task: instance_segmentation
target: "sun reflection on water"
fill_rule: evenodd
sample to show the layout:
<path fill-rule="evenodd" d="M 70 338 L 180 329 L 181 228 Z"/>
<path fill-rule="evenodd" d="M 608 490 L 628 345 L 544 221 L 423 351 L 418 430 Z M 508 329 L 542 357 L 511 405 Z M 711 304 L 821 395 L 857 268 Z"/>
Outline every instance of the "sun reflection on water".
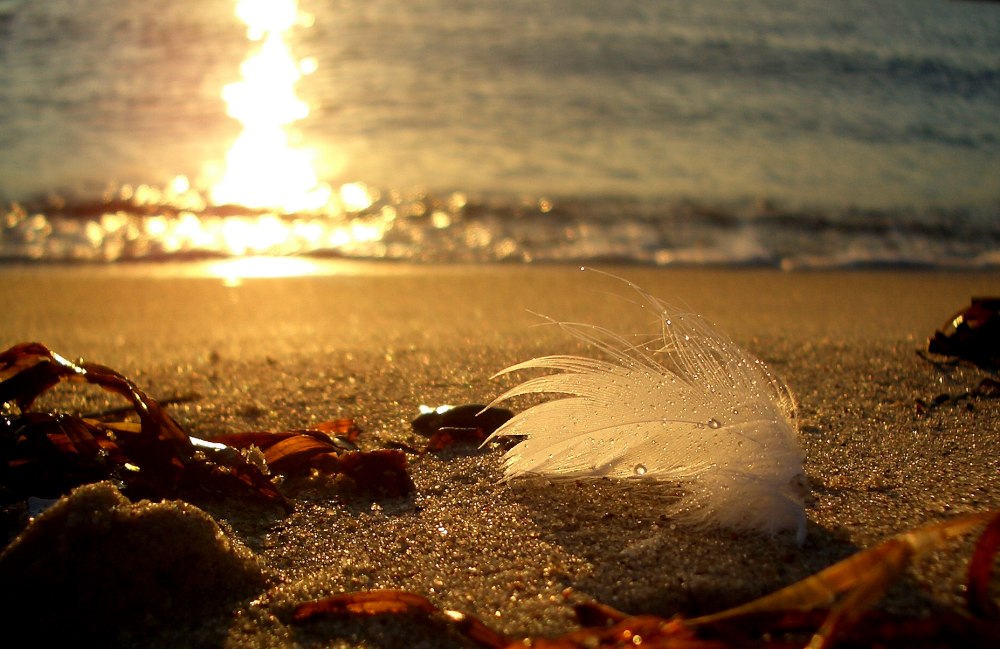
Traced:
<path fill-rule="evenodd" d="M 247 279 L 279 278 L 288 277 L 304 277 L 318 274 L 321 266 L 316 260 L 300 257 L 277 257 L 262 256 L 229 259 L 211 263 L 207 269 L 207 275 L 222 279 L 224 285 L 234 287 L 242 285 L 243 281 Z"/>
<path fill-rule="evenodd" d="M 285 41 L 285 33 L 297 26 L 309 26 L 310 20 L 299 13 L 296 0 L 239 0 L 235 14 L 247 24 L 248 38 L 261 44 L 241 65 L 242 80 L 225 86 L 222 93 L 229 114 L 242 124 L 243 130 L 228 152 L 224 177 L 211 191 L 214 204 L 234 204 L 252 208 L 274 209 L 289 213 L 320 210 L 330 203 L 332 188 L 318 180 L 313 165 L 313 152 L 294 147 L 289 140 L 288 126 L 309 116 L 309 106 L 295 93 L 295 86 L 304 74 L 315 70 L 316 64 L 314 60 L 297 61 Z"/>

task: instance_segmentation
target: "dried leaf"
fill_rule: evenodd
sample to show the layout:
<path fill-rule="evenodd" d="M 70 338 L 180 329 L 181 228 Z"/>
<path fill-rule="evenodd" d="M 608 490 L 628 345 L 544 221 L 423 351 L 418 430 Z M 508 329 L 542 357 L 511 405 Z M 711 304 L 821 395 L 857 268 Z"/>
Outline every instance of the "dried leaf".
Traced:
<path fill-rule="evenodd" d="M 331 437 L 328 433 L 318 430 L 304 429 L 275 432 L 248 432 L 224 434 L 216 437 L 216 441 L 238 448 L 248 448 L 254 445 L 265 452 L 274 445 L 287 439 L 295 437 L 306 437 L 311 438 L 323 445 L 326 450 L 333 452 L 344 452 L 358 450 L 357 446 L 350 440 L 340 437 Z"/>
<path fill-rule="evenodd" d="M 292 473 L 310 467 L 317 457 L 333 452 L 332 445 L 305 435 L 295 435 L 281 440 L 267 448 L 264 453 L 268 466 L 280 473 Z"/>
<path fill-rule="evenodd" d="M 681 618 L 665 619 L 654 616 L 633 616 L 609 627 L 599 627 L 580 629 L 552 639 L 532 639 L 530 646 L 534 649 L 633 649 L 637 646 L 650 648 L 673 649 L 725 649 L 732 646 L 720 640 L 700 638 L 695 631 L 685 625 Z M 509 649 L 524 645 L 512 644 Z"/>

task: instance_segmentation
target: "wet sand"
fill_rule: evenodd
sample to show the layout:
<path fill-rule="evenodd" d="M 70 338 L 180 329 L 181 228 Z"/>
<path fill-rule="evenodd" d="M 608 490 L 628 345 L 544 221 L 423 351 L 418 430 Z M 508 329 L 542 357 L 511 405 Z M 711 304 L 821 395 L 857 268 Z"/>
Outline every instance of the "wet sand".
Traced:
<path fill-rule="evenodd" d="M 806 473 L 811 485 L 808 538 L 800 548 L 790 539 L 690 529 L 665 517 L 657 494 L 605 484 L 501 483 L 500 449 L 465 446 L 409 459 L 416 492 L 407 499 L 373 499 L 314 486 L 295 492 L 295 512 L 285 518 L 234 507 L 210 511 L 234 545 L 258 563 L 268 582 L 242 578 L 243 590 L 185 624 L 157 622 L 165 594 L 126 593 L 129 600 L 148 603 L 148 620 L 122 620 L 120 641 L 152 646 L 463 646 L 427 624 L 388 619 L 294 625 L 288 615 L 299 602 L 337 592 L 397 587 L 423 594 L 437 605 L 474 614 L 511 636 L 556 634 L 575 627 L 570 604 L 592 598 L 632 613 L 699 614 L 734 605 L 784 586 L 899 531 L 961 513 L 1000 507 L 1000 401 L 984 397 L 948 402 L 921 415 L 915 401 L 972 390 L 988 374 L 969 365 L 938 367 L 917 355 L 933 331 L 974 296 L 1000 294 L 1000 273 L 870 271 L 785 273 L 772 270 L 673 270 L 605 266 L 664 300 L 700 312 L 765 361 L 787 382 L 798 401 Z M 169 409 L 190 434 L 205 438 L 225 432 L 292 429 L 339 417 L 352 417 L 362 427 L 361 448 L 422 444 L 409 425 L 420 405 L 486 403 L 518 379 L 490 379 L 497 370 L 534 356 L 582 349 L 532 313 L 602 324 L 621 332 L 648 331 L 651 323 L 620 299 L 626 287 L 566 266 L 417 266 L 332 261 L 316 276 L 234 281 L 205 275 L 208 264 L 0 268 L 0 345 L 35 340 L 70 358 L 83 357 L 121 370 L 157 399 L 196 392 L 198 399 Z M 890 592 L 885 607 L 909 613 L 961 608 L 968 544 L 935 554 Z M 90 391 L 65 395 L 54 405 L 85 410 L 118 403 Z M 92 583 L 95 592 L 113 593 L 121 582 L 110 571 L 107 583 Z M 142 551 L 108 561 L 142 564 Z M 60 601 L 48 613 L 58 619 Z"/>

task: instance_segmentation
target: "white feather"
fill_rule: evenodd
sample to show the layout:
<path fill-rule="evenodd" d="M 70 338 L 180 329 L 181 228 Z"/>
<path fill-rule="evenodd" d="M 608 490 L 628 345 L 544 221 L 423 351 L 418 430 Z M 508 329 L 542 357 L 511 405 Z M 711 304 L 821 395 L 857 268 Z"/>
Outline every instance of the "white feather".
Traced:
<path fill-rule="evenodd" d="M 487 442 L 503 436 L 523 438 L 504 457 L 506 479 L 535 475 L 556 479 L 607 478 L 663 481 L 682 486 L 685 494 L 672 514 L 699 523 L 771 533 L 792 529 L 801 543 L 805 536 L 805 515 L 799 492 L 803 482 L 802 453 L 798 445 L 793 399 L 787 387 L 764 366 L 697 315 L 673 309 L 628 281 L 642 299 L 640 306 L 655 313 L 659 330 L 655 335 L 626 338 L 596 325 L 550 321 L 603 353 L 604 359 L 559 355 L 531 359 L 500 371 L 496 376 L 523 370 L 540 369 L 558 372 L 528 379 L 495 399 L 494 404 L 517 396 L 541 393 L 565 395 L 523 410 L 493 433 Z"/>

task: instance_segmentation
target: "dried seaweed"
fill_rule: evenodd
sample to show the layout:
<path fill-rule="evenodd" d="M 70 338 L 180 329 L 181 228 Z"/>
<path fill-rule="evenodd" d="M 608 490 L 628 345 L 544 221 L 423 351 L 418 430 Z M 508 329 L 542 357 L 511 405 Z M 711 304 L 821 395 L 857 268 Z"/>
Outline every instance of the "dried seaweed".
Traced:
<path fill-rule="evenodd" d="M 978 540 L 969 563 L 967 597 L 970 611 L 979 617 L 996 620 L 1000 619 L 1000 614 L 995 603 L 989 598 L 989 585 L 991 581 L 994 560 L 1000 548 L 1000 515 L 996 515 L 990 522 Z"/>
<path fill-rule="evenodd" d="M 747 604 L 710 615 L 689 619 L 679 617 L 631 616 L 599 603 L 577 605 L 576 612 L 582 628 L 555 638 L 531 638 L 515 641 L 489 629 L 484 623 L 459 612 L 439 608 L 418 594 L 393 590 L 339 594 L 299 605 L 292 614 L 293 622 L 301 624 L 329 616 L 416 615 L 457 630 L 483 649 L 497 649 L 530 646 L 536 649 L 608 649 L 640 646 L 700 649 L 756 646 L 772 649 L 783 647 L 831 648 L 835 645 L 899 647 L 1000 646 L 1000 625 L 987 592 L 992 565 L 1000 543 L 1000 509 L 928 525 L 894 537 L 869 550 L 863 551 L 795 584 Z M 978 542 L 969 568 L 970 615 L 944 614 L 921 618 L 907 618 L 869 610 L 914 560 L 979 527 L 988 523 Z"/>
<path fill-rule="evenodd" d="M 38 343 L 22 343 L 0 353 L 0 400 L 8 412 L 0 417 L 0 498 L 9 502 L 32 496 L 57 497 L 82 484 L 112 478 L 134 497 L 171 497 L 190 498 L 206 495 L 253 498 L 291 510 L 291 505 L 266 473 L 290 474 L 314 470 L 345 475 L 360 489 L 385 496 L 405 495 L 415 489 L 407 471 L 405 455 L 398 451 L 382 450 L 363 452 L 354 444 L 360 430 L 351 418 L 318 423 L 309 430 L 230 434 L 210 443 L 187 434 L 158 403 L 120 373 L 96 363 L 72 362 Z M 131 403 L 126 412 L 136 414 L 139 423 L 125 421 L 111 422 L 63 413 L 34 412 L 30 409 L 39 396 L 62 382 L 87 382 L 126 398 Z M 259 467 L 238 450 L 257 447 L 263 452 L 265 464 Z"/>
<path fill-rule="evenodd" d="M 884 646 L 889 647 L 1000 646 L 1000 617 L 990 586 L 1000 542 L 1000 509 L 957 518 L 906 532 L 834 565 L 798 583 L 744 605 L 699 618 L 632 616 L 595 602 L 576 606 L 580 628 L 555 638 L 511 639 L 470 615 L 440 608 L 421 595 L 399 590 L 346 593 L 301 604 L 292 613 L 292 622 L 302 625 L 323 617 L 415 616 L 457 632 L 484 649 L 523 646 L 554 649 L 633 647 L 781 647 Z M 301 431 L 234 433 L 209 442 L 188 435 L 157 403 L 123 375 L 102 365 L 68 360 L 37 343 L 24 343 L 0 353 L 0 400 L 6 411 L 0 418 L 0 498 L 20 499 L 30 495 L 58 495 L 80 484 L 111 478 L 133 496 L 190 497 L 208 494 L 246 498 L 290 506 L 269 477 L 269 472 L 291 475 L 318 472 L 343 475 L 362 490 L 391 496 L 406 495 L 415 489 L 407 471 L 405 453 L 393 450 L 360 451 L 356 444 L 360 430 L 351 418 L 324 422 Z M 896 616 L 872 609 L 884 593 L 918 557 L 985 526 L 974 547 L 968 570 L 968 613 L 939 614 L 918 618 Z M 38 397 L 62 382 L 89 383 L 126 399 L 138 420 L 112 422 L 64 413 L 31 411 Z M 482 439 L 505 413 L 490 413 L 491 421 L 478 420 L 483 407 L 470 404 L 448 419 L 421 420 L 420 431 L 430 436 L 427 450 L 438 450 L 459 441 Z"/>
<path fill-rule="evenodd" d="M 332 437 L 322 430 L 309 429 L 274 433 L 237 433 L 220 436 L 219 440 L 236 448 L 248 448 L 255 446 L 262 450 L 267 466 L 279 473 L 287 475 L 299 475 L 315 470 L 325 473 L 342 475 L 351 480 L 357 488 L 365 492 L 385 496 L 402 496 L 413 492 L 415 487 L 407 471 L 407 461 L 404 453 L 396 450 L 380 449 L 369 451 L 361 451 L 351 442 L 338 436 Z M 343 426 L 351 420 L 338 420 Z M 357 427 L 351 422 L 352 429 L 356 435 Z M 328 429 L 341 429 L 337 427 L 324 426 Z"/>
<path fill-rule="evenodd" d="M 940 393 L 929 401 L 919 398 L 914 401 L 917 415 L 923 416 L 946 404 L 954 404 L 965 402 L 967 410 L 972 410 L 974 400 L 993 399 L 1000 397 L 1000 381 L 990 378 L 983 378 L 975 388 L 958 393 Z"/>
<path fill-rule="evenodd" d="M 300 605 L 293 611 L 292 618 L 295 623 L 302 623 L 324 617 L 364 617 L 387 614 L 420 616 L 456 629 L 460 633 L 484 648 L 497 649 L 508 646 L 511 642 L 509 638 L 491 629 L 478 619 L 454 610 L 439 609 L 423 596 L 406 591 L 394 590 L 380 590 L 336 595 Z"/>
<path fill-rule="evenodd" d="M 188 497 L 200 495 L 249 496 L 287 508 L 291 505 L 264 474 L 231 448 L 190 437 L 159 405 L 126 377 L 101 364 L 70 361 L 39 343 L 22 343 L 0 353 L 0 401 L 11 412 L 0 417 L 0 480 L 6 499 L 19 499 L 32 495 L 56 496 L 79 484 L 110 478 L 122 484 L 130 494 L 140 497 Z M 61 413 L 30 412 L 35 399 L 62 382 L 85 382 L 126 398 L 140 423 L 108 423 Z"/>
<path fill-rule="evenodd" d="M 1000 510 L 969 515 L 922 527 L 896 536 L 871 549 L 860 552 L 804 580 L 747 604 L 716 614 L 690 620 L 689 624 L 696 626 L 708 625 L 740 617 L 772 613 L 776 611 L 806 611 L 829 606 L 828 612 L 809 644 L 812 649 L 832 646 L 836 636 L 855 624 L 863 613 L 873 606 L 881 597 L 889 586 L 896 581 L 908 566 L 921 556 L 944 545 L 947 541 L 966 534 L 987 522 L 1000 517 Z"/>

